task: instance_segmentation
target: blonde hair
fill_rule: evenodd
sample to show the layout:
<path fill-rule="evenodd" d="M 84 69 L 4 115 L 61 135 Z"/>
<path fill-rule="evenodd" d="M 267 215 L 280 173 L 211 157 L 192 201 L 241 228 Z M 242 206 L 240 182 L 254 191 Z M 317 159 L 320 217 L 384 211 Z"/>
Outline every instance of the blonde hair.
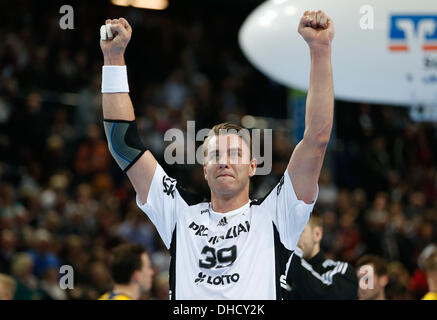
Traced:
<path fill-rule="evenodd" d="M 13 256 L 11 265 L 11 269 L 12 273 L 16 276 L 22 276 L 25 271 L 29 268 L 33 266 L 33 262 L 31 257 L 28 253 L 22 252 L 21 253 L 17 253 Z"/>
<path fill-rule="evenodd" d="M 207 154 L 207 145 L 209 141 L 212 137 L 221 135 L 234 133 L 238 135 L 245 141 L 249 148 L 250 152 L 250 158 L 252 158 L 252 143 L 250 135 L 248 130 L 236 124 L 226 122 L 219 124 L 215 125 L 209 132 L 203 143 L 202 147 L 204 156 L 208 155 Z"/>
<path fill-rule="evenodd" d="M 314 214 L 311 214 L 308 224 L 312 227 L 310 228 L 319 227 L 323 228 L 323 221 L 322 217 L 319 216 Z"/>

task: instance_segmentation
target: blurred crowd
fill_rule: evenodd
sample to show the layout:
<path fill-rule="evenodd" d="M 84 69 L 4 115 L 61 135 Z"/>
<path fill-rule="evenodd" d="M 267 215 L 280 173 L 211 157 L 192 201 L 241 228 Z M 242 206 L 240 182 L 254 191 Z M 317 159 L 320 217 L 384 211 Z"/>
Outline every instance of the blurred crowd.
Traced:
<path fill-rule="evenodd" d="M 273 158 L 272 175 L 254 177 L 251 188 L 251 197 L 262 197 L 279 181 L 294 147 L 294 133 L 287 120 L 287 99 L 293 99 L 285 88 L 269 80 L 252 67 L 238 48 L 238 30 L 244 18 L 258 4 L 251 0 L 252 7 L 235 7 L 232 12 L 216 4 L 215 10 L 177 6 L 162 13 L 113 6 L 105 1 L 72 4 L 75 11 L 74 30 L 59 29 L 59 7 L 50 1 L 33 2 L 17 0 L 0 12 L 0 32 L 3 36 L 0 52 L 0 273 L 11 275 L 16 281 L 15 299 L 96 299 L 111 288 L 111 278 L 107 267 L 111 249 L 122 242 L 138 242 L 148 249 L 155 271 L 154 285 L 144 299 L 168 299 L 168 270 L 170 257 L 152 224 L 136 205 L 134 190 L 109 153 L 103 130 L 100 89 L 102 58 L 99 46 L 99 28 L 106 18 L 126 17 L 133 27 L 133 36 L 126 53 L 131 94 L 142 139 L 167 172 L 192 191 L 209 196 L 200 165 L 168 165 L 163 161 L 165 132 L 171 128 L 186 129 L 187 120 L 196 120 L 196 131 L 226 121 L 240 123 L 245 115 L 282 120 L 282 125 L 273 127 Z M 372 253 L 388 260 L 389 283 L 386 289 L 387 299 L 420 299 L 428 290 L 422 262 L 437 246 L 437 124 L 412 122 L 405 108 L 349 103 L 337 101 L 334 132 L 319 183 L 319 196 L 315 209 L 324 219 L 323 251 L 330 257 L 355 264 L 362 255 Z M 71 265 L 74 270 L 74 290 L 62 290 L 59 286 L 61 265 Z"/>

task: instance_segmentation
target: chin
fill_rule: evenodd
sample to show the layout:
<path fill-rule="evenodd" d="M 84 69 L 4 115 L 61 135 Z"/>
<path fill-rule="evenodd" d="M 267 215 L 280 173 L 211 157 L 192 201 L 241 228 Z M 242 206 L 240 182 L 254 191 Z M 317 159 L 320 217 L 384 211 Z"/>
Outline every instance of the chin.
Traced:
<path fill-rule="evenodd" d="M 236 193 L 236 189 L 234 185 L 232 184 L 226 183 L 222 183 L 218 185 L 215 191 L 216 194 L 221 196 L 230 197 L 231 197 Z"/>
<path fill-rule="evenodd" d="M 228 188 L 229 189 L 223 189 L 219 190 L 220 191 L 216 193 L 219 194 L 219 195 L 224 197 L 231 198 L 235 195 L 235 191 Z"/>
<path fill-rule="evenodd" d="M 226 178 L 218 178 L 216 181 L 216 186 L 220 189 L 234 189 L 236 185 L 236 182 L 234 178 L 228 177 L 224 177 Z"/>

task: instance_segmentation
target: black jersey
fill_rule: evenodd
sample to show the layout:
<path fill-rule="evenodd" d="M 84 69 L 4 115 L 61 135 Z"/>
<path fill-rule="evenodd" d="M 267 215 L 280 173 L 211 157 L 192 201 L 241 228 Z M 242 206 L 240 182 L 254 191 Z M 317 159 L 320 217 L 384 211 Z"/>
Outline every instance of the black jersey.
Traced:
<path fill-rule="evenodd" d="M 285 299 L 332 300 L 336 299 L 353 300 L 357 299 L 358 289 L 358 280 L 355 269 L 351 265 L 346 262 L 338 261 L 334 261 L 330 259 L 326 259 L 322 251 L 321 251 L 308 261 L 302 258 L 302 250 L 297 247 L 294 254 L 290 259 L 287 277 L 282 279 L 282 284 L 287 292 Z"/>

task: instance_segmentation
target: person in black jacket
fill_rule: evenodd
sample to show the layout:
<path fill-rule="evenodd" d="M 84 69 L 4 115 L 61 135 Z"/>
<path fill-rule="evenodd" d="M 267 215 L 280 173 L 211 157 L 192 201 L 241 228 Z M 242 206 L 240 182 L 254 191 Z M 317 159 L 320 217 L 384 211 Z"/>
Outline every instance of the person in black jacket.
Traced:
<path fill-rule="evenodd" d="M 353 300 L 357 299 L 358 287 L 358 280 L 355 269 L 348 262 L 336 261 L 326 258 L 323 252 L 320 248 L 320 244 L 323 234 L 323 222 L 321 218 L 313 214 L 306 226 L 300 238 L 296 249 L 289 262 L 288 271 L 286 277 L 282 279 L 281 284 L 286 291 L 285 298 L 292 300 L 298 299 L 315 300 Z"/>

